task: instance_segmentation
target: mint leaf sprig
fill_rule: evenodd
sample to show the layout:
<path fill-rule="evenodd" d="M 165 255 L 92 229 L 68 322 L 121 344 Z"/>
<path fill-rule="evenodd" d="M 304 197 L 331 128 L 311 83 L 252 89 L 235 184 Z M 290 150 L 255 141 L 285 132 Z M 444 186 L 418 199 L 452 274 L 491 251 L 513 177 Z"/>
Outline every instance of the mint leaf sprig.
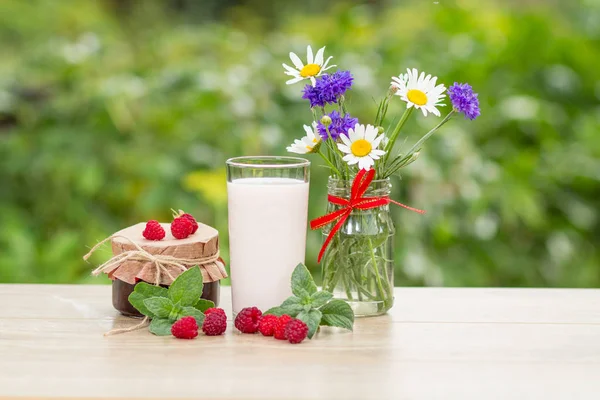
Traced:
<path fill-rule="evenodd" d="M 308 269 L 302 264 L 298 264 L 293 272 L 291 280 L 291 286 L 293 295 L 284 301 L 280 306 L 271 308 L 264 313 L 279 316 L 286 314 L 305 322 L 309 329 L 308 336 L 311 340 L 319 326 L 330 326 L 343 328 L 349 330 L 353 330 L 354 314 L 350 306 L 345 301 L 337 299 L 333 299 L 333 294 L 325 290 L 319 291 Z"/>
<path fill-rule="evenodd" d="M 212 301 L 201 299 L 203 284 L 202 274 L 199 268 L 195 266 L 180 274 L 173 282 L 168 289 L 143 282 L 138 283 L 128 298 L 130 303 L 141 313 L 151 320 L 149 331 L 157 336 L 166 336 L 171 335 L 171 327 L 180 318 L 188 316 L 194 317 L 199 327 L 203 324 L 205 316 L 203 311 L 216 306 Z"/>

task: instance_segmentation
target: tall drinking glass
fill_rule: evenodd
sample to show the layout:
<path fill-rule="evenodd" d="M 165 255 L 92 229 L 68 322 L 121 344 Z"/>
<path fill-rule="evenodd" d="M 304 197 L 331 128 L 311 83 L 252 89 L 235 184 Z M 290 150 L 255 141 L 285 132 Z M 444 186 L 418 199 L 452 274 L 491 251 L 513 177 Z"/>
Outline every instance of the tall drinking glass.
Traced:
<path fill-rule="evenodd" d="M 227 163 L 230 258 L 233 313 L 237 314 L 244 307 L 256 306 L 264 311 L 279 304 L 291 295 L 290 282 L 291 275 L 297 264 L 304 263 L 305 257 L 309 184 L 309 170 L 310 162 L 302 158 L 288 157 L 265 157 L 241 157 L 229 159 Z"/>

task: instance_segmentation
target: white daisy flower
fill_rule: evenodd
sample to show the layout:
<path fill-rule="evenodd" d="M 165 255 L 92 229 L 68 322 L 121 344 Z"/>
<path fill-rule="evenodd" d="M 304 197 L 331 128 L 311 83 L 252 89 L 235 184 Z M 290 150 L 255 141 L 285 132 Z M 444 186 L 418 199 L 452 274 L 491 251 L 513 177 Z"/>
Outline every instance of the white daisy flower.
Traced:
<path fill-rule="evenodd" d="M 385 155 L 385 151 L 377 149 L 377 148 L 385 136 L 384 134 L 378 135 L 378 128 L 371 125 L 356 124 L 354 128 L 349 129 L 348 136 L 342 134 L 340 137 L 343 143 L 337 144 L 339 150 L 347 154 L 342 158 L 350 165 L 358 164 L 358 168 L 369 170 L 381 156 Z"/>
<path fill-rule="evenodd" d="M 332 57 L 331 56 L 324 62 L 324 53 L 325 47 L 320 48 L 314 57 L 310 44 L 307 48 L 307 64 L 303 64 L 299 57 L 295 53 L 290 52 L 289 56 L 295 68 L 291 67 L 286 64 L 282 64 L 285 70 L 285 74 L 295 77 L 285 82 L 289 85 L 300 81 L 304 79 L 310 79 L 314 87 L 316 83 L 315 77 L 320 76 L 324 71 L 337 66 L 335 65 L 327 66 Z"/>
<path fill-rule="evenodd" d="M 313 122 L 312 128 L 304 124 L 304 129 L 307 135 L 300 139 L 301 140 L 296 139 L 293 144 L 287 147 L 287 151 L 292 153 L 303 154 L 312 153 L 317 147 L 321 143 L 321 138 L 318 133 L 317 127 L 317 123 Z"/>
<path fill-rule="evenodd" d="M 446 91 L 446 87 L 442 84 L 436 86 L 437 77 L 433 77 L 430 75 L 425 76 L 424 71 L 419 75 L 418 70 L 414 69 L 407 69 L 407 74 L 401 74 L 397 77 L 392 77 L 391 85 L 397 89 L 395 95 L 401 96 L 401 99 L 407 102 L 408 108 L 413 107 L 422 111 L 425 117 L 429 112 L 439 117 L 441 115 L 437 107 L 445 105 L 440 102 L 446 96 L 442 94 Z"/>

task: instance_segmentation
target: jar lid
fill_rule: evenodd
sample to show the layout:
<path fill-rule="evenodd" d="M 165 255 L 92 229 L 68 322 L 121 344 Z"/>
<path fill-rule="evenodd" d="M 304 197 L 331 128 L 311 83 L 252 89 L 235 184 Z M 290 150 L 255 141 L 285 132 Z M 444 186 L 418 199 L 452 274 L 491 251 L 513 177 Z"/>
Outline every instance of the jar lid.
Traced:
<path fill-rule="evenodd" d="M 157 283 L 157 275 L 160 274 L 158 283 L 162 285 L 170 285 L 184 270 L 198 265 L 202 272 L 204 283 L 217 281 L 227 277 L 223 260 L 219 256 L 219 250 L 218 231 L 212 227 L 198 222 L 198 230 L 190 236 L 184 239 L 176 239 L 171 235 L 169 223 L 160 223 L 166 233 L 165 239 L 158 241 L 151 241 L 144 238 L 142 233 L 145 228 L 146 223 L 139 223 L 115 233 L 111 240 L 113 255 L 116 256 L 126 252 L 138 253 L 138 246 L 151 255 L 157 256 L 161 267 L 157 267 L 157 261 L 135 256 L 126 260 L 105 271 L 111 279 L 118 279 L 131 284 L 141 281 Z M 166 258 L 169 262 L 160 262 Z"/>

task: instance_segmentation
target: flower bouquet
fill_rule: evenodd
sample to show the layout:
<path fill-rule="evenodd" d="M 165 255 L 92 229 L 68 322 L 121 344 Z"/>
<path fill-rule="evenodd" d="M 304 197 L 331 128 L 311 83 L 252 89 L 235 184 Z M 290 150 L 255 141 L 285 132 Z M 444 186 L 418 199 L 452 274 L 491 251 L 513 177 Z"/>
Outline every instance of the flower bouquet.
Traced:
<path fill-rule="evenodd" d="M 424 212 L 396 202 L 389 198 L 391 187 L 390 177 L 416 160 L 425 141 L 459 112 L 472 121 L 480 115 L 479 102 L 470 85 L 455 83 L 448 89 L 442 84 L 437 84 L 437 78 L 414 69 L 407 69 L 407 73 L 392 78 L 389 89 L 379 104 L 373 124 L 362 124 L 348 112 L 345 97 L 353 82 L 351 71 L 325 72 L 337 66 L 330 64 L 331 56 L 325 60 L 323 46 L 315 55 L 308 45 L 306 64 L 294 53 L 289 53 L 293 66 L 283 64 L 285 74 L 292 77 L 286 84 L 310 81 L 304 88 L 302 98 L 309 101 L 313 119 L 312 125 L 304 125 L 306 136 L 296 140 L 286 150 L 299 154 L 317 154 L 323 159 L 330 171 L 328 187 L 328 205 L 326 215 L 311 222 L 312 229 L 323 228 L 324 242 L 317 261 L 322 262 L 323 288 L 336 296 L 349 302 L 357 316 L 380 315 L 393 306 L 393 251 L 394 227 L 389 210 L 390 203 L 418 212 Z M 440 117 L 446 90 L 453 107 L 439 123 L 408 149 L 395 146 L 404 125 L 416 110 L 420 110 L 425 117 L 429 115 Z M 387 129 L 383 127 L 390 105 L 397 96 L 406 106 L 400 118 Z"/>

